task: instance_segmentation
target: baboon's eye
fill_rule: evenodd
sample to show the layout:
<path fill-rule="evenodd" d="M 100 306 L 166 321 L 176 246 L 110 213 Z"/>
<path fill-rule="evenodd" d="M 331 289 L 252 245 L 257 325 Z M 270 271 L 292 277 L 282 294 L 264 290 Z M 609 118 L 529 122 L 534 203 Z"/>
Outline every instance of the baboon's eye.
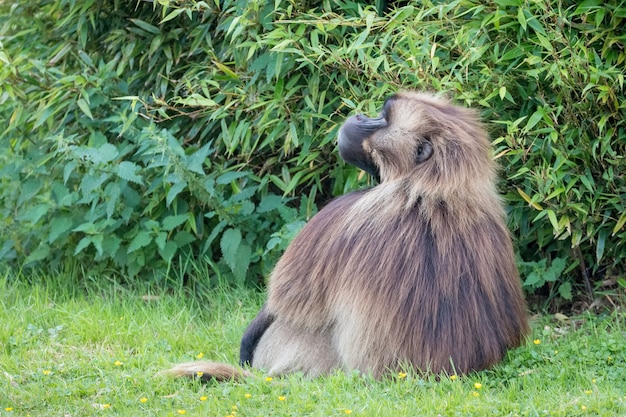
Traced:
<path fill-rule="evenodd" d="M 433 150 L 431 142 L 427 140 L 424 140 L 423 142 L 419 144 L 416 150 L 415 160 L 417 164 L 418 163 L 424 162 L 432 156 Z"/>

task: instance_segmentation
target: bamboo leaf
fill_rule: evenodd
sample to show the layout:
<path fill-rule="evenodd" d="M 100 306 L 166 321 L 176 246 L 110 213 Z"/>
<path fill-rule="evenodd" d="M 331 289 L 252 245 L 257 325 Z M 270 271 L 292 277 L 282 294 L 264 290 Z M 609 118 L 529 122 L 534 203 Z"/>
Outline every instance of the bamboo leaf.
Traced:
<path fill-rule="evenodd" d="M 542 206 L 532 200 L 530 196 L 527 195 L 524 191 L 519 188 L 516 188 L 520 196 L 530 205 L 534 208 L 538 210 L 543 210 Z"/>
<path fill-rule="evenodd" d="M 185 11 L 185 9 L 183 8 L 178 8 L 176 9 L 175 9 L 166 16 L 161 20 L 160 24 L 162 24 L 175 18 L 179 15 Z"/>
<path fill-rule="evenodd" d="M 161 34 L 161 33 L 160 29 L 142 20 L 138 19 L 128 19 L 138 27 L 146 31 L 147 32 L 154 34 Z"/>
<path fill-rule="evenodd" d="M 604 254 L 607 235 L 607 230 L 603 229 L 599 231 L 596 246 L 596 260 L 599 264 L 603 258 Z"/>
<path fill-rule="evenodd" d="M 619 231 L 620 231 L 626 222 L 626 211 L 623 211 L 619 219 L 616 223 L 612 231 L 613 236 L 614 235 Z"/>
<path fill-rule="evenodd" d="M 78 100 L 77 99 L 77 104 L 83 113 L 84 114 L 92 120 L 93 120 L 93 116 L 89 107 L 89 106 L 86 101 L 82 98 Z"/>

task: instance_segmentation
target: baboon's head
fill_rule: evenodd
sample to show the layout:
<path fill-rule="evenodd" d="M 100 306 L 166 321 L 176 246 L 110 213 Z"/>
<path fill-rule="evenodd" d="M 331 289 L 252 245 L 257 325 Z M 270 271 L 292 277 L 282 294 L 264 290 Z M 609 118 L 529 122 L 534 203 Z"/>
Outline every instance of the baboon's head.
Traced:
<path fill-rule="evenodd" d="M 455 106 L 446 101 L 427 94 L 412 92 L 401 92 L 387 99 L 379 115 L 373 118 L 362 115 L 351 116 L 342 126 L 339 133 L 339 152 L 343 159 L 373 175 L 381 183 L 406 177 L 432 187 L 445 187 L 447 191 L 458 191 L 470 182 L 493 181 L 493 164 L 489 151 L 489 142 L 476 114 L 472 110 Z"/>

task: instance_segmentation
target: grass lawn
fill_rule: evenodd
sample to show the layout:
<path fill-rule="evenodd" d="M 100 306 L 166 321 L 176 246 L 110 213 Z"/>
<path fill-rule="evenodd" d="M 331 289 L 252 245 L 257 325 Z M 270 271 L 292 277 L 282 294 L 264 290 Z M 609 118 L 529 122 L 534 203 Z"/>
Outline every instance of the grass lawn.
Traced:
<path fill-rule="evenodd" d="M 533 320 L 533 334 L 526 346 L 510 352 L 506 361 L 492 370 L 457 378 L 423 379 L 412 373 L 393 375 L 382 382 L 352 374 L 338 373 L 327 377 L 311 380 L 297 376 L 269 379 L 263 374 L 241 383 L 205 384 L 158 375 L 173 364 L 198 358 L 237 363 L 239 337 L 262 303 L 262 296 L 250 290 L 205 289 L 191 296 L 182 290 L 148 292 L 121 288 L 113 283 L 78 284 L 60 276 L 0 276 L 0 416 L 281 416 L 285 415 L 336 416 L 626 416 L 626 319 L 625 315 L 585 316 L 562 322 L 546 316 Z"/>

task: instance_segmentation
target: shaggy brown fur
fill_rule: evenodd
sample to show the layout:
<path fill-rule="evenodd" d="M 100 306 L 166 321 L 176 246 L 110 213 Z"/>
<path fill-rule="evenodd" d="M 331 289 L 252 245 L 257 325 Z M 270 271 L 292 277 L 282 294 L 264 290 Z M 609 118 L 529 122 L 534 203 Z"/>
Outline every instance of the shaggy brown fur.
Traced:
<path fill-rule="evenodd" d="M 214 380 L 220 382 L 234 380 L 240 380 L 246 377 L 251 377 L 254 375 L 247 371 L 238 368 L 231 365 L 207 361 L 197 361 L 180 364 L 167 371 L 168 374 L 179 377 L 183 376 L 188 377 L 199 378 L 203 380 Z"/>
<path fill-rule="evenodd" d="M 387 100 L 381 117 L 372 119 L 362 116 L 351 117 L 340 131 L 340 152 L 344 158 L 378 177 L 381 183 L 370 189 L 348 194 L 333 201 L 313 217 L 289 246 L 270 277 L 267 303 L 242 339 L 242 360 L 276 375 L 297 371 L 314 376 L 336 369 L 356 369 L 376 376 L 408 365 L 419 371 L 461 373 L 488 368 L 501 360 L 507 349 L 520 345 L 529 329 L 525 304 L 503 209 L 495 187 L 495 168 L 491 157 L 489 140 L 475 113 L 426 94 L 402 92 Z"/>

